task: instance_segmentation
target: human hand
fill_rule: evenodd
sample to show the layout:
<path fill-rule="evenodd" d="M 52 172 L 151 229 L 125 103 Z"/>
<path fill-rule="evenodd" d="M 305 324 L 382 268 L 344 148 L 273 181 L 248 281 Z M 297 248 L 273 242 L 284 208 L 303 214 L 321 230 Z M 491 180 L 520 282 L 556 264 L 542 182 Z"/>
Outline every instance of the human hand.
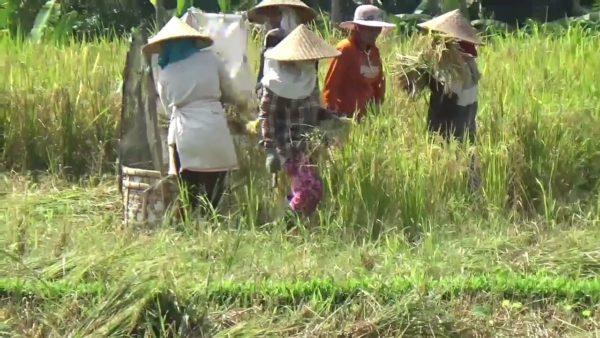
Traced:
<path fill-rule="evenodd" d="M 269 173 L 276 173 L 280 171 L 281 169 L 281 162 L 279 156 L 274 148 L 267 148 L 266 153 L 267 151 L 266 160 L 266 167 Z"/>

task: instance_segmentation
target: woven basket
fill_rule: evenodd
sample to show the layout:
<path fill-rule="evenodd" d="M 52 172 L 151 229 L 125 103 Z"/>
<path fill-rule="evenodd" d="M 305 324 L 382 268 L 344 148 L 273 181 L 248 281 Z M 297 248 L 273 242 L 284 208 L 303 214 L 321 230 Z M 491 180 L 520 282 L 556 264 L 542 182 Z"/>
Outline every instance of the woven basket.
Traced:
<path fill-rule="evenodd" d="M 124 217 L 124 226 L 134 226 L 153 227 L 162 223 L 167 213 L 176 200 L 178 195 L 178 188 L 177 181 L 173 178 L 163 177 L 159 171 L 123 167 L 122 174 Z"/>

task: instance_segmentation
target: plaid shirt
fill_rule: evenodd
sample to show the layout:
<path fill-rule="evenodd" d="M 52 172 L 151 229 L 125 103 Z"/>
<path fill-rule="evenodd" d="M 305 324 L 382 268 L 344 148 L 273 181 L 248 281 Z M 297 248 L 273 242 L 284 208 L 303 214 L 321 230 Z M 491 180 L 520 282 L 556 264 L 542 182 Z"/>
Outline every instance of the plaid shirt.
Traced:
<path fill-rule="evenodd" d="M 260 107 L 259 119 L 261 123 L 262 139 L 261 143 L 267 148 L 276 148 L 279 154 L 285 158 L 289 158 L 300 152 L 307 152 L 307 137 L 314 128 L 318 126 L 321 121 L 333 117 L 333 115 L 321 106 L 319 89 L 317 85 L 312 93 L 308 98 L 296 100 L 289 99 L 278 96 L 267 88 L 263 88 L 262 98 L 260 103 Z"/>

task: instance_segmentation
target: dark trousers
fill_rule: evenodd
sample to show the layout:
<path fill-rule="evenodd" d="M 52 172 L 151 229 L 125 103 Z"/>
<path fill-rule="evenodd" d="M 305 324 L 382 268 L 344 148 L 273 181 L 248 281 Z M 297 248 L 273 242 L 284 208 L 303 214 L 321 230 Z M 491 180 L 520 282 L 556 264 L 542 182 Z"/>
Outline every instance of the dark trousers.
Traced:
<path fill-rule="evenodd" d="M 215 172 L 199 172 L 184 170 L 179 173 L 178 177 L 180 182 L 187 193 L 191 208 L 194 209 L 198 207 L 202 199 L 206 198 L 213 209 L 216 209 L 226 189 L 225 181 L 227 175 L 227 171 Z M 175 162 L 178 173 L 180 169 L 180 161 L 177 151 L 175 151 Z"/>
<path fill-rule="evenodd" d="M 430 109 L 427 122 L 429 132 L 441 134 L 447 143 L 454 139 L 464 144 L 472 145 L 476 143 L 476 124 L 477 102 L 468 107 L 463 107 L 452 110 L 448 113 L 445 111 L 438 111 Z M 472 192 L 478 190 L 481 184 L 481 179 L 475 155 L 471 153 L 469 167 L 469 187 Z"/>
<path fill-rule="evenodd" d="M 442 110 L 430 109 L 429 111 L 427 123 L 429 131 L 433 133 L 440 133 L 447 143 L 454 139 L 462 143 L 467 142 L 471 144 L 475 143 L 476 139 L 476 123 L 477 103 L 475 103 L 470 106 L 457 108 L 448 111 Z"/>

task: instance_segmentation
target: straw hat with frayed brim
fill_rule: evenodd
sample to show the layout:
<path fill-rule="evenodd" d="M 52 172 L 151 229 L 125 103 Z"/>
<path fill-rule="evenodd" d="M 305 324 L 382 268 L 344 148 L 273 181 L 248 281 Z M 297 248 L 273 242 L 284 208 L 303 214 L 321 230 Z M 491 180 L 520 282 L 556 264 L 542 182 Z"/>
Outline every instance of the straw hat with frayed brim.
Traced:
<path fill-rule="evenodd" d="M 484 45 L 482 39 L 478 36 L 478 32 L 473 28 L 468 20 L 461 14 L 459 10 L 454 10 L 417 25 L 419 27 L 423 29 L 439 33 L 443 36 L 460 40 L 478 45 Z"/>
<path fill-rule="evenodd" d="M 147 54 L 160 53 L 162 44 L 168 41 L 187 39 L 192 39 L 206 46 L 206 44 L 210 45 L 214 42 L 209 35 L 201 33 L 178 18 L 174 17 L 154 36 L 149 38 L 147 44 L 143 47 L 142 51 Z"/>
<path fill-rule="evenodd" d="M 315 33 L 308 29 L 306 25 L 302 24 L 295 29 L 286 37 L 274 47 L 266 51 L 264 55 L 266 58 L 278 61 L 286 61 L 291 62 L 316 60 L 336 57 L 341 54 L 337 49 L 329 45 Z"/>
<path fill-rule="evenodd" d="M 264 12 L 266 8 L 273 7 L 277 7 L 286 6 L 294 9 L 296 12 L 301 22 L 302 23 L 306 23 L 316 18 L 318 13 L 313 9 L 308 6 L 300 0 L 263 0 L 263 1 L 251 9 L 247 11 L 247 15 L 248 21 L 253 23 L 262 24 L 267 21 L 267 17 Z"/>
<path fill-rule="evenodd" d="M 395 27 L 395 24 L 384 21 L 384 12 L 376 6 L 370 5 L 361 5 L 356 8 L 353 20 L 351 21 L 342 22 L 340 25 L 341 28 L 346 29 L 353 29 L 356 25 L 370 27 L 389 29 Z"/>

